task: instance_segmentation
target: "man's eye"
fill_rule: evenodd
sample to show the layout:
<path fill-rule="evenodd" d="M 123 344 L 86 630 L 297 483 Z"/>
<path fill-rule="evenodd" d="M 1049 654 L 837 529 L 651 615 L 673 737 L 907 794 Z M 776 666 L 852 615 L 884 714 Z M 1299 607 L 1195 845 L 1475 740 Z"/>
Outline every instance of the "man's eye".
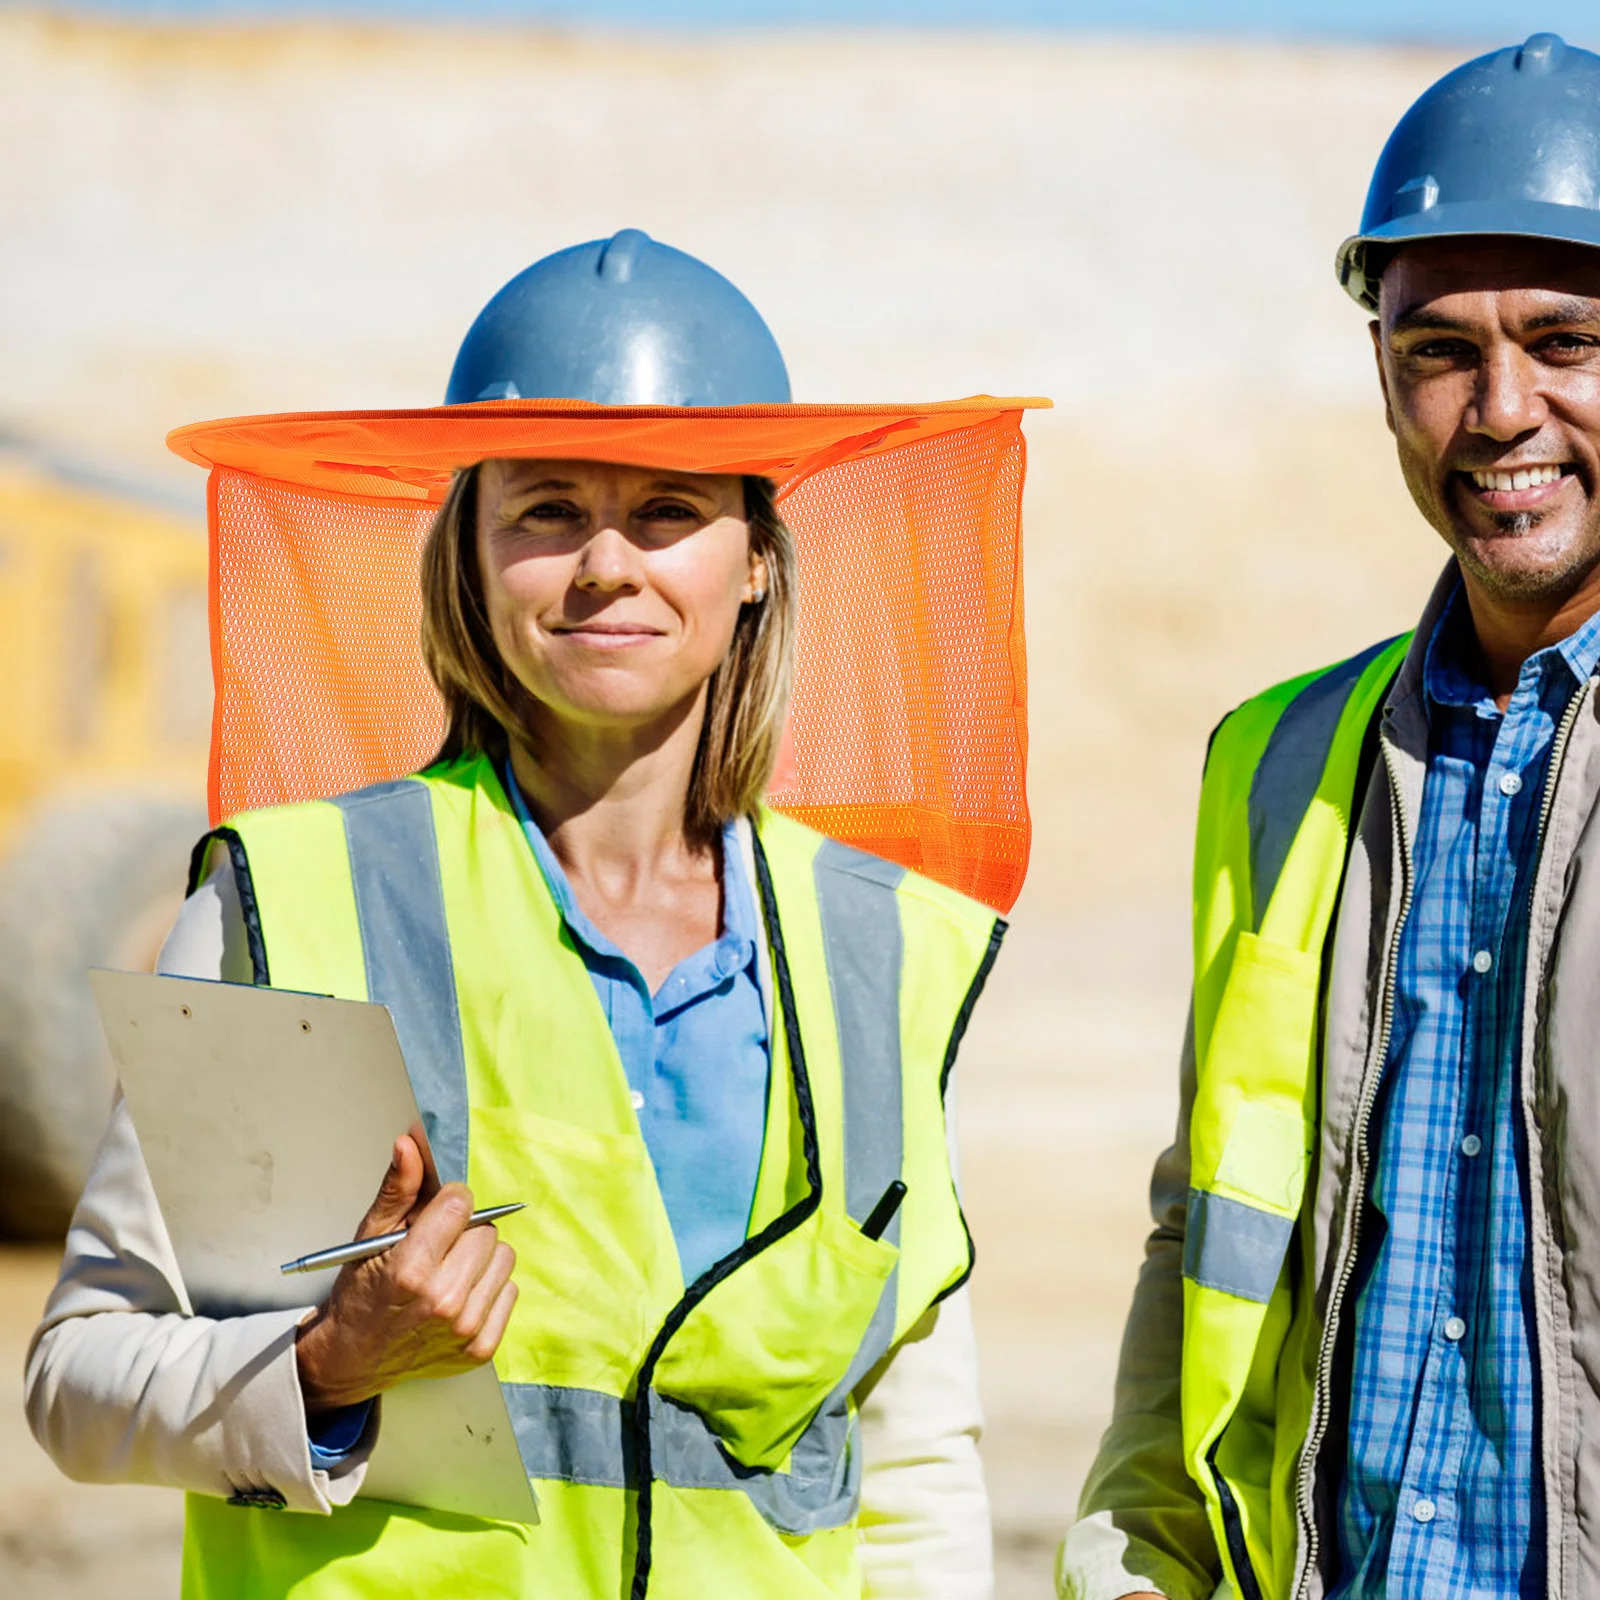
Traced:
<path fill-rule="evenodd" d="M 1432 340 L 1411 348 L 1407 353 L 1412 359 L 1459 362 L 1476 358 L 1476 349 L 1466 342 L 1458 340 Z"/>
<path fill-rule="evenodd" d="M 1558 359 L 1590 355 L 1600 344 L 1592 335 L 1564 332 L 1552 335 L 1541 341 L 1537 347 L 1539 354 Z"/>

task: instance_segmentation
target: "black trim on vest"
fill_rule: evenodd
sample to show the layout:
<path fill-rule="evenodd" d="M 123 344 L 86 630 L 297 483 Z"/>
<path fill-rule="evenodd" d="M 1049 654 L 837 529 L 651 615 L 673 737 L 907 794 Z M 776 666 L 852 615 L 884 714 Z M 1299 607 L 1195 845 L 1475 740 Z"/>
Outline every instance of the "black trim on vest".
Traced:
<path fill-rule="evenodd" d="M 631 1600 L 646 1600 L 652 1563 L 651 1381 L 655 1370 L 669 1343 L 698 1304 L 732 1273 L 804 1223 L 820 1207 L 822 1191 L 819 1141 L 806 1061 L 782 929 L 768 861 L 757 830 L 752 828 L 755 867 L 762 909 L 776 974 L 778 995 L 788 1046 L 792 1079 L 802 1131 L 802 1146 L 808 1192 L 800 1201 L 701 1275 L 672 1309 L 655 1338 L 637 1376 L 631 1422 L 635 1444 L 637 1529 Z"/>
<path fill-rule="evenodd" d="M 1215 1462 L 1221 1436 L 1213 1443 L 1206 1458 L 1217 1487 L 1230 1559 L 1241 1600 L 1264 1600 L 1264 1595 L 1251 1563 L 1238 1506 L 1230 1486 Z"/>
<path fill-rule="evenodd" d="M 219 827 L 205 834 L 197 843 L 191 855 L 186 895 L 192 895 L 199 886 L 211 844 L 218 841 L 226 846 L 233 871 L 251 961 L 253 985 L 263 987 L 271 985 L 265 942 L 247 854 L 241 836 L 233 828 Z"/>
<path fill-rule="evenodd" d="M 1321 955 L 1321 990 L 1324 997 L 1331 977 L 1335 941 L 1349 869 L 1365 813 L 1365 803 L 1379 760 L 1381 727 L 1389 695 L 1392 691 L 1400 669 L 1398 664 L 1382 691 L 1367 725 L 1359 751 L 1351 798 L 1347 814 L 1347 831 L 1344 855 L 1333 904 L 1334 908 L 1325 933 Z M 1325 1045 L 1326 1007 L 1319 1006 L 1316 1059 L 1321 1061 Z"/>
<path fill-rule="evenodd" d="M 946 1049 L 940 1077 L 940 1094 L 944 1096 L 962 1042 L 973 1012 L 997 958 L 1009 925 L 1004 919 L 996 917 L 992 926 L 987 947 L 957 1014 Z"/>
<path fill-rule="evenodd" d="M 1009 925 L 1004 919 L 997 917 L 991 929 L 987 948 L 960 1007 L 947 1046 L 940 1079 L 941 1099 L 945 1094 L 953 1068 L 973 1011 L 982 993 L 996 960 Z M 957 1208 L 967 1243 L 967 1266 L 958 1278 L 938 1293 L 931 1304 L 937 1305 L 965 1285 L 970 1279 L 975 1268 L 977 1250 L 958 1196 Z"/>

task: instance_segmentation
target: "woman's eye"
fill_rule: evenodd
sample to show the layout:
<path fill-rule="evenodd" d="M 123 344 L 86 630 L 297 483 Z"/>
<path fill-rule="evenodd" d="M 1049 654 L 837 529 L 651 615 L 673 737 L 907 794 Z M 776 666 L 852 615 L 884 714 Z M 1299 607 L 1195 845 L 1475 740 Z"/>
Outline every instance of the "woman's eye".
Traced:
<path fill-rule="evenodd" d="M 681 502 L 665 501 L 651 503 L 642 508 L 640 515 L 644 521 L 680 523 L 697 522 L 701 520 L 697 512 L 691 507 Z"/>
<path fill-rule="evenodd" d="M 541 521 L 568 520 L 578 515 L 577 508 L 569 502 L 561 501 L 542 501 L 534 504 L 522 513 L 522 520 L 537 520 Z"/>

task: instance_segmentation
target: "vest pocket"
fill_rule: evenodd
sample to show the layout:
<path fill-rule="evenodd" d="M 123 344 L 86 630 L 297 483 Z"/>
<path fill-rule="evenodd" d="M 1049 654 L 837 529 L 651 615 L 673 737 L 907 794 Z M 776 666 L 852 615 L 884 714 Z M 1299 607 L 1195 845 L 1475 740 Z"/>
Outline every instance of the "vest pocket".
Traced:
<path fill-rule="evenodd" d="M 1292 1215 L 1301 1201 L 1310 1146 L 1307 1104 L 1315 1042 L 1320 961 L 1314 956 L 1245 931 L 1239 934 L 1213 1028 L 1203 1050 L 1191 1127 L 1192 1181 L 1202 1189 L 1220 1185 L 1240 1199 Z"/>
<path fill-rule="evenodd" d="M 654 1388 L 664 1396 L 696 1410 L 736 1460 L 749 1467 L 778 1471 L 819 1408 L 845 1377 L 864 1340 L 900 1252 L 891 1243 L 867 1238 L 843 1215 L 822 1210 L 723 1279 L 693 1309 L 663 1353 L 655 1371 Z"/>
<path fill-rule="evenodd" d="M 517 1251 L 518 1302 L 494 1366 L 502 1382 L 544 1384 L 626 1393 L 657 1326 L 680 1292 L 675 1258 L 644 1144 L 638 1137 L 597 1131 L 514 1108 L 472 1108 L 468 1175 L 479 1206 L 522 1199 L 527 1209 L 498 1223 L 501 1235 Z"/>

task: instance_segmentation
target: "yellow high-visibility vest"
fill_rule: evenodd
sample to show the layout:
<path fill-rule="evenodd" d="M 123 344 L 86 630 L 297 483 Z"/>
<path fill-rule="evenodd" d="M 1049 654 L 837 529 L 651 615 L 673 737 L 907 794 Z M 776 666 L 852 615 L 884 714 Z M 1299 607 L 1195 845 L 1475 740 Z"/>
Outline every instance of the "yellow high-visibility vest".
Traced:
<path fill-rule="evenodd" d="M 851 1391 L 932 1304 L 967 1278 L 973 1254 L 948 1163 L 943 1091 L 956 1049 L 1005 927 L 990 910 L 936 884 L 764 811 L 756 827 L 757 886 L 770 945 L 772 1069 L 765 1139 L 748 1238 L 740 1249 L 687 1286 L 621 1063 L 588 972 L 570 940 L 492 762 L 475 756 L 337 799 L 247 813 L 217 832 L 233 853 L 257 983 L 384 1003 L 391 1007 L 441 1177 L 468 1181 L 478 1196 L 518 1195 L 528 1208 L 499 1226 L 517 1252 L 518 1304 L 495 1363 L 542 1516 L 536 1527 L 486 1522 L 363 1499 L 324 1518 L 189 1497 L 182 1592 L 191 1600 L 375 1600 L 400 1594 L 499 1600 L 756 1596 L 808 1600 L 859 1594 L 855 1522 L 862 1465 Z M 896 1178 L 906 1183 L 904 1204 L 881 1240 L 859 1226 Z"/>
<path fill-rule="evenodd" d="M 1182 1417 L 1186 1468 L 1205 1496 L 1225 1575 L 1240 1600 L 1279 1600 L 1291 1590 L 1298 1539 L 1295 1484 L 1316 1386 L 1322 1332 L 1291 1251 L 1318 1131 L 1320 1007 L 1324 951 L 1344 876 L 1364 745 L 1410 639 L 1402 636 L 1326 671 L 1289 681 L 1245 703 L 1219 726 L 1209 753 L 1199 812 L 1194 878 L 1194 1036 L 1196 1087 L 1190 1130 L 1191 1185 L 1185 1234 Z"/>

